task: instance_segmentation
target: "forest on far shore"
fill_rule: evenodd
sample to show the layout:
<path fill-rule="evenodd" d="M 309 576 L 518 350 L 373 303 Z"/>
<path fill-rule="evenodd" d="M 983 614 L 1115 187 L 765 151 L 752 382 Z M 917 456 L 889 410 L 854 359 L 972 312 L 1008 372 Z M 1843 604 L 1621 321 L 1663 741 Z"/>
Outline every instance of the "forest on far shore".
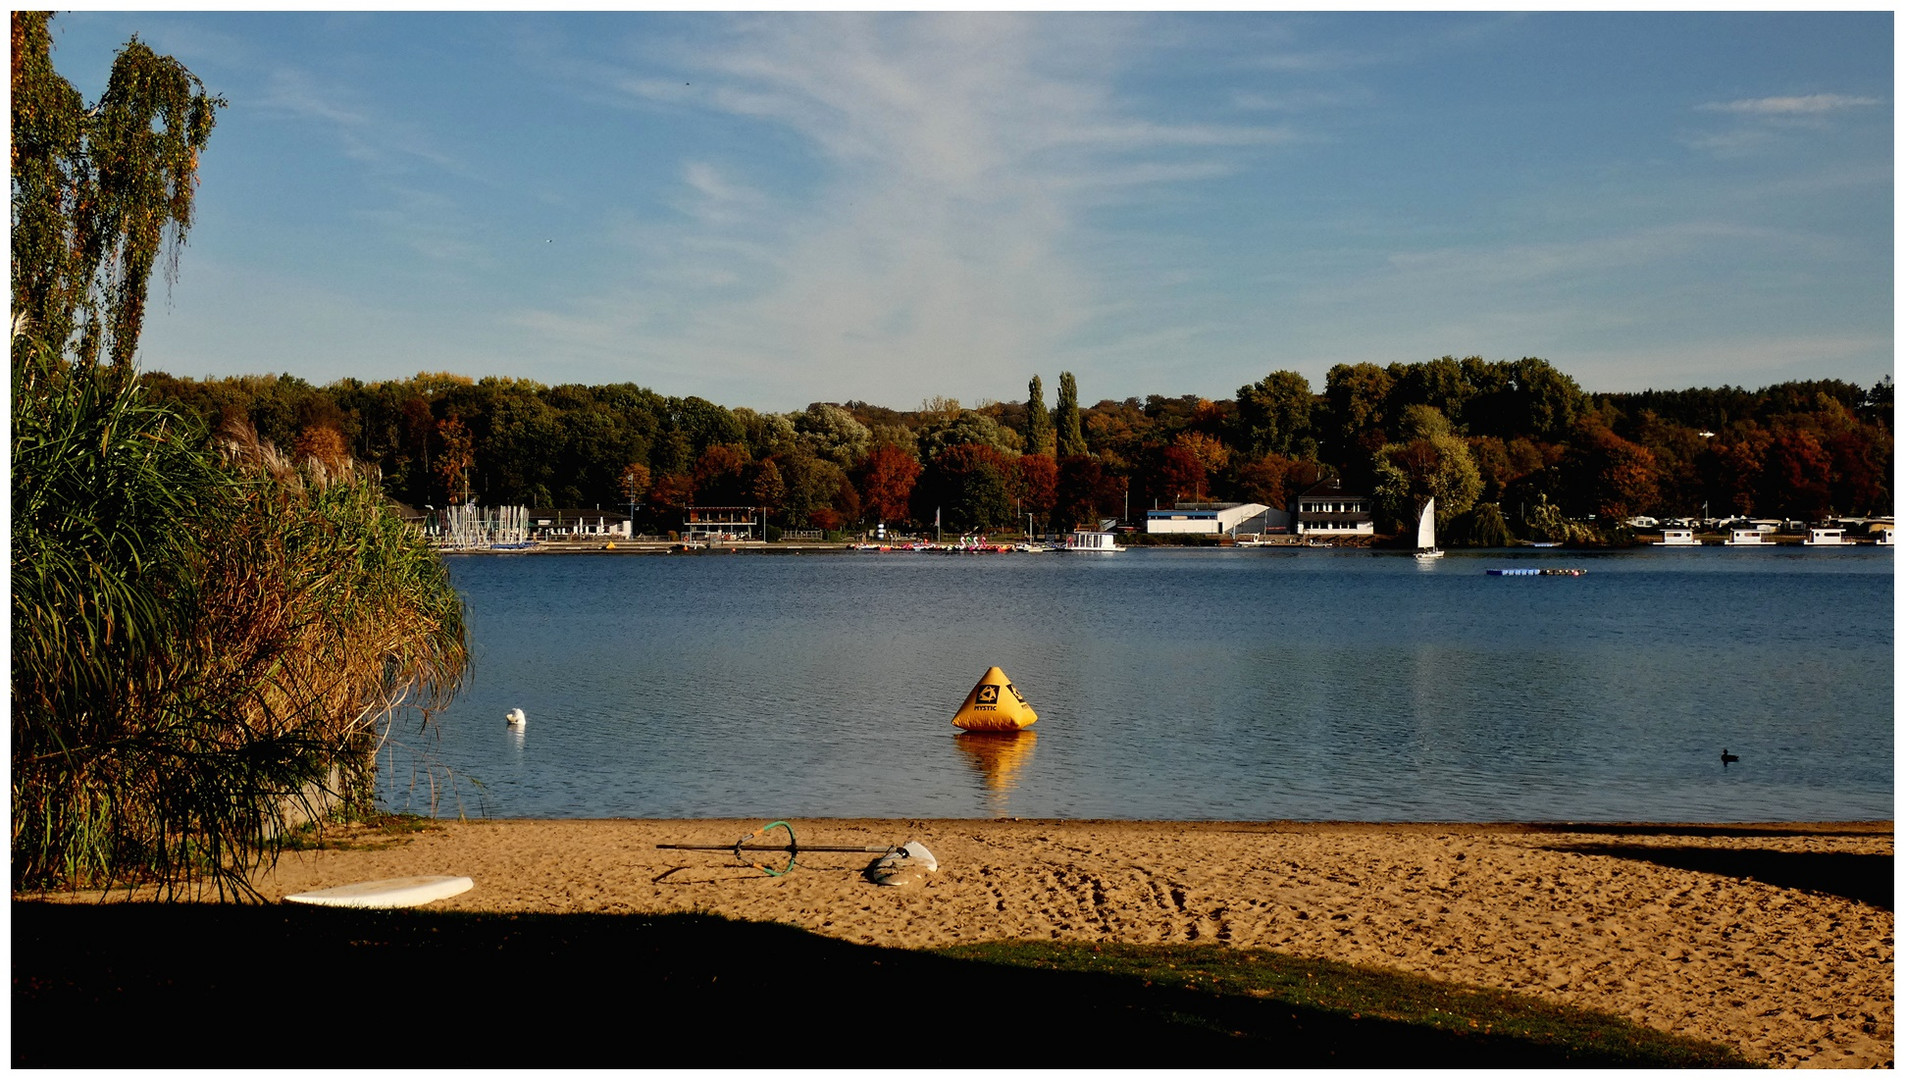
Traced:
<path fill-rule="evenodd" d="M 416 507 L 469 503 L 634 511 L 638 527 L 676 529 L 686 506 L 764 506 L 772 525 L 839 530 L 889 523 L 981 531 L 1027 524 L 1056 529 L 1188 500 L 1258 502 L 1281 508 L 1319 479 L 1338 479 L 1345 491 L 1373 495 L 1379 531 L 1397 531 L 1431 495 L 1452 540 L 1587 539 L 1629 516 L 1778 517 L 1811 521 L 1892 514 L 1893 388 L 1889 374 L 1869 388 L 1833 379 L 1781 383 L 1756 390 L 1731 387 L 1591 394 L 1547 361 L 1443 357 L 1418 363 L 1336 365 L 1319 391 L 1297 372 L 1276 371 L 1223 400 L 1155 395 L 1083 405 L 1073 375 L 1061 372 L 1051 406 L 1041 376 L 1031 376 L 1023 400 L 974 403 L 934 397 L 907 411 L 856 401 L 812 404 L 800 412 L 769 413 L 658 393 L 634 384 L 545 386 L 529 380 L 425 373 L 399 380 L 312 385 L 291 375 L 188 379 L 147 372 L 146 385 L 217 427 L 240 423 L 299 458 L 375 465 L 389 497 Z"/>

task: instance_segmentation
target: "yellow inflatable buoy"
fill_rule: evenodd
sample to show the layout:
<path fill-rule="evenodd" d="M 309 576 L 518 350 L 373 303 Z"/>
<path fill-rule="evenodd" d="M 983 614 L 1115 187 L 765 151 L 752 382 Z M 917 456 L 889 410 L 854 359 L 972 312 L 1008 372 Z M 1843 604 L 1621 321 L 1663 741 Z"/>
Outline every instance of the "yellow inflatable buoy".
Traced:
<path fill-rule="evenodd" d="M 968 696 L 952 720 L 954 726 L 971 731 L 1012 731 L 1026 728 L 1038 720 L 1037 714 L 1000 668 L 990 667 Z"/>

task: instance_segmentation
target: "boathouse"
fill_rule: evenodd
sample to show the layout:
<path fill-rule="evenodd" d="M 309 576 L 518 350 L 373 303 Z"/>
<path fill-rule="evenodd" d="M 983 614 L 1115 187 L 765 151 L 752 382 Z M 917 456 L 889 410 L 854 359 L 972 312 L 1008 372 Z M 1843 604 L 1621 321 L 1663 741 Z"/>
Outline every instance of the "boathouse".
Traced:
<path fill-rule="evenodd" d="M 1312 486 L 1298 495 L 1294 517 L 1297 535 L 1329 535 L 1372 536 L 1375 531 L 1370 499 L 1367 495 L 1344 492 L 1338 479 L 1330 479 Z"/>
<path fill-rule="evenodd" d="M 573 537 L 626 537 L 630 535 L 631 521 L 625 513 L 597 508 L 553 508 L 530 510 L 527 514 L 528 530 L 532 536 L 540 538 Z"/>
<path fill-rule="evenodd" d="M 684 509 L 683 540 L 690 540 L 731 542 L 738 541 L 752 541 L 760 538 L 760 525 L 757 519 L 759 508 L 754 506 L 689 506 Z"/>
<path fill-rule="evenodd" d="M 1154 509 L 1146 513 L 1145 531 L 1149 534 L 1181 534 L 1234 535 L 1238 532 L 1259 533 L 1288 530 L 1290 514 L 1256 503 L 1204 502 L 1179 501 L 1171 509 Z"/>

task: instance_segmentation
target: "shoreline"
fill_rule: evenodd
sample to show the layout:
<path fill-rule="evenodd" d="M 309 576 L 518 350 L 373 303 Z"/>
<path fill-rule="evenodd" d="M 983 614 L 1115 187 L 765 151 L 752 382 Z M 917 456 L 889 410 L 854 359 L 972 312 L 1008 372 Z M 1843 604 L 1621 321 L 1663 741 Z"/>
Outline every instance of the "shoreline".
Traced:
<path fill-rule="evenodd" d="M 370 830 L 341 830 L 335 839 L 380 847 L 289 851 L 253 881 L 266 899 L 356 881 L 421 874 L 469 875 L 476 887 L 421 910 L 639 915 L 691 911 L 750 921 L 783 923 L 845 941 L 920 949 L 999 939 L 1232 945 L 1383 967 L 1610 1012 L 1660 1030 L 1733 1045 L 1752 1060 L 1775 1066 L 1889 1067 L 1893 1059 L 1892 822 L 1749 823 L 1400 823 L 857 818 L 792 820 L 802 846 L 925 844 L 940 866 L 917 887 L 883 888 L 863 873 L 877 855 L 805 851 L 782 877 L 739 863 L 727 847 L 765 822 L 739 819 L 438 820 L 414 835 L 387 838 Z M 717 844 L 725 850 L 672 850 L 658 844 Z"/>
<path fill-rule="evenodd" d="M 861 552 L 874 554 L 1018 554 L 1010 551 L 959 551 L 947 546 L 910 552 L 889 542 L 890 550 L 869 551 L 864 545 L 878 545 L 879 541 L 679 541 L 609 538 L 582 540 L 537 541 L 534 546 L 522 548 L 439 548 L 442 556 L 799 554 Z M 1415 548 L 1392 537 L 1380 544 L 1367 537 L 1338 537 L 1316 546 L 1291 537 L 1255 546 L 1215 540 L 1194 542 L 1150 542 L 1125 538 L 1123 550 L 1217 551 L 1236 550 L 1315 551 L 1360 551 L 1407 554 Z M 1665 547 L 1679 550 L 1727 547 L 1716 537 L 1689 545 L 1665 545 L 1644 540 L 1626 544 L 1590 544 L 1538 547 L 1524 542 L 1502 548 L 1450 548 L 1450 552 L 1586 555 Z M 1747 547 L 1758 550 L 1812 549 L 1799 538 L 1771 540 Z M 1852 538 L 1829 548 L 1849 549 L 1888 547 L 1863 538 Z"/>

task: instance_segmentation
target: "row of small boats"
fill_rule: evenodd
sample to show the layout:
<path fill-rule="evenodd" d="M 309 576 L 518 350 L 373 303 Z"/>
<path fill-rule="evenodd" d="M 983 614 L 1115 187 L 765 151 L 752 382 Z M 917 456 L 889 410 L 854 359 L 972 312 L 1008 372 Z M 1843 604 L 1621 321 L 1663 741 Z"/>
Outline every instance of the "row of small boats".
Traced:
<path fill-rule="evenodd" d="M 887 544 L 865 543 L 852 545 L 852 550 L 879 552 L 927 552 L 961 554 L 1039 553 L 1058 552 L 1109 554 L 1121 552 L 1126 549 L 1116 543 L 1116 535 L 1109 532 L 1081 530 L 1072 532 L 1063 543 L 1023 541 L 1011 544 L 989 542 L 983 537 L 964 537 L 953 543 L 926 541 Z"/>
<path fill-rule="evenodd" d="M 1766 533 L 1756 528 L 1737 528 L 1730 530 L 1728 538 L 1711 545 L 1704 545 L 1689 528 L 1669 528 L 1663 530 L 1661 539 L 1653 542 L 1653 546 L 1676 547 L 1716 546 L 1737 547 L 1772 547 L 1776 544 Z M 1809 529 L 1807 537 L 1799 545 L 1806 547 L 1855 547 L 1856 541 L 1846 538 L 1844 528 L 1817 527 Z M 1892 530 L 1887 528 L 1879 531 L 1873 542 L 1878 546 L 1892 546 Z"/>

